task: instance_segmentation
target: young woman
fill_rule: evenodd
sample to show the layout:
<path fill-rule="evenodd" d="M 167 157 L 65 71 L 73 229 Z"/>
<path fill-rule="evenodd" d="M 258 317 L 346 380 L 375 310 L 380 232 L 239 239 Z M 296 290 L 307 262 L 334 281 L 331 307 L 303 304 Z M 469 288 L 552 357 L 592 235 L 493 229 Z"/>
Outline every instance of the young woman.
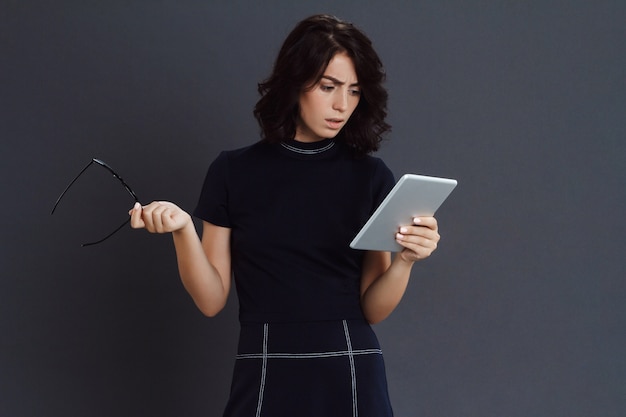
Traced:
<path fill-rule="evenodd" d="M 413 225 L 390 231 L 404 249 L 393 257 L 386 252 L 352 250 L 348 244 L 395 183 L 392 173 L 380 159 L 372 157 L 389 125 L 385 122 L 387 98 L 382 65 L 368 38 L 351 24 L 326 15 L 317 15 L 300 22 L 284 41 L 270 77 L 258 86 L 261 98 L 253 111 L 262 129 L 262 140 L 245 148 L 221 153 L 209 168 L 194 215 L 203 220 L 203 233 L 200 241 L 189 214 L 170 202 L 155 202 L 143 207 L 137 204 L 131 211 L 131 226 L 157 233 L 172 233 L 182 282 L 201 312 L 212 317 L 225 306 L 233 274 L 240 303 L 240 339 L 229 399 L 224 416 L 232 417 L 253 416 L 288 417 L 391 416 L 382 352 L 369 324 L 380 322 L 392 312 L 404 294 L 414 262 L 430 256 L 439 241 L 437 222 L 433 217 L 414 218 Z"/>

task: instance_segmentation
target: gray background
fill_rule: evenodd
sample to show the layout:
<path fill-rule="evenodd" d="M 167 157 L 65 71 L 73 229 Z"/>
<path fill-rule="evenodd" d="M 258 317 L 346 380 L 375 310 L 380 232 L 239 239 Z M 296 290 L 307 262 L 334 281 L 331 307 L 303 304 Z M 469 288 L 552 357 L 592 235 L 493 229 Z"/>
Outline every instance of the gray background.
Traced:
<path fill-rule="evenodd" d="M 0 416 L 219 416 L 227 397 L 237 334 L 236 299 L 216 319 L 203 318 L 178 281 L 170 237 L 125 230 L 99 247 L 81 248 L 78 243 L 99 237 L 125 219 L 132 200 L 103 169 L 92 168 L 51 217 L 49 211 L 64 185 L 94 156 L 105 160 L 120 172 L 144 202 L 169 198 L 189 210 L 194 207 L 206 168 L 220 150 L 252 144 L 259 136 L 251 111 L 257 97 L 255 84 L 267 75 L 282 40 L 297 21 L 313 13 L 329 12 L 355 22 L 372 38 L 387 68 L 392 134 L 380 153 L 396 175 L 409 172 L 458 178 L 460 185 L 438 214 L 443 237 L 437 254 L 416 267 L 404 301 L 389 319 L 375 327 L 386 355 L 390 392 L 397 416 L 485 417 L 625 416 L 626 410 L 626 290 L 623 254 L 626 248 L 626 140 L 626 4 L 622 1 L 386 1 L 247 2 L 177 1 L 1 1 L 0 6 L 0 164 L 2 241 L 0 256 Z"/>

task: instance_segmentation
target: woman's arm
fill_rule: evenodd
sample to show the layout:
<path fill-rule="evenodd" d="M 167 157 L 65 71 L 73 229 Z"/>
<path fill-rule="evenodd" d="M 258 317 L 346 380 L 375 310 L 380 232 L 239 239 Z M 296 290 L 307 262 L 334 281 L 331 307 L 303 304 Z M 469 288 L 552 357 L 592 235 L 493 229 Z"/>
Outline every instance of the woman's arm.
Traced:
<path fill-rule="evenodd" d="M 144 228 L 152 233 L 172 233 L 176 252 L 180 276 L 184 286 L 202 313 L 208 316 L 214 316 L 222 310 L 225 305 L 230 290 L 231 278 L 230 229 L 213 225 L 207 222 L 203 222 L 203 229 L 202 242 L 198 237 L 190 215 L 171 202 L 154 202 L 142 207 L 138 203 L 131 211 L 131 227 L 136 228 Z"/>
<path fill-rule="evenodd" d="M 371 323 L 377 323 L 385 319 L 396 308 L 404 294 L 410 277 L 410 273 L 414 262 L 429 257 L 436 248 L 440 238 L 436 219 L 432 217 L 421 217 L 414 219 L 414 225 L 401 228 L 396 235 L 396 241 L 405 248 L 396 255 L 392 262 L 390 252 L 369 251 L 365 254 L 361 284 L 361 304 L 366 319 Z"/>

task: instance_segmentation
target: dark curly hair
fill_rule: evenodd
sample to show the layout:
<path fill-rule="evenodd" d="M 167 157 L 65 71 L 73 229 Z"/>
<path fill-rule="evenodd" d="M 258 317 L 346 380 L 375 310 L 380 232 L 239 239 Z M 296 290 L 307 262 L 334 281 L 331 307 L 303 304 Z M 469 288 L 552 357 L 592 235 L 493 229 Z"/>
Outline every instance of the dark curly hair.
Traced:
<path fill-rule="evenodd" d="M 392 128 L 386 121 L 388 93 L 383 86 L 385 74 L 381 60 L 373 48 L 370 39 L 352 24 L 329 15 L 314 15 L 300 22 L 287 37 L 280 50 L 270 77 L 258 85 L 258 90 L 261 96 L 254 109 L 254 115 L 261 127 L 263 140 L 272 143 L 294 138 L 299 115 L 299 94 L 306 88 L 316 84 L 321 78 L 328 64 L 337 53 L 346 53 L 353 61 L 361 92 L 359 103 L 347 123 L 335 138 L 343 141 L 358 155 L 364 155 L 378 149 L 384 134 Z"/>

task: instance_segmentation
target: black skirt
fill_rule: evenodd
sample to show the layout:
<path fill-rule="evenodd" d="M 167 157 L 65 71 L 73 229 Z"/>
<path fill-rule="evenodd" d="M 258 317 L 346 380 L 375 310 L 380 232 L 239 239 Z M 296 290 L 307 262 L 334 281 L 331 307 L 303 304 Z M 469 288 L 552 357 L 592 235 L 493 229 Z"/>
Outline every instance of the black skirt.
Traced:
<path fill-rule="evenodd" d="M 368 323 L 358 320 L 285 323 L 242 323 L 237 358 L 235 365 L 229 400 L 223 417 L 389 417 L 393 415 L 389 399 L 383 358 L 377 338 Z"/>

